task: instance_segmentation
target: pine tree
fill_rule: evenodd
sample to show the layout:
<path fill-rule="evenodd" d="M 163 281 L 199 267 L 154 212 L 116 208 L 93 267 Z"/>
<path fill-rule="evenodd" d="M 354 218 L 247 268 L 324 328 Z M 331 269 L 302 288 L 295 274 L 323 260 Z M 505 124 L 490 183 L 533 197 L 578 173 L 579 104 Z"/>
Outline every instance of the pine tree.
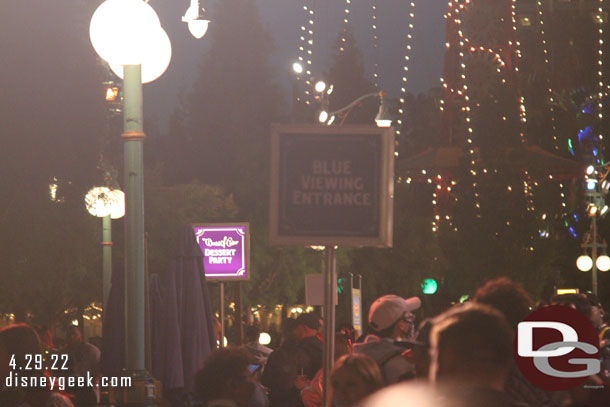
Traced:
<path fill-rule="evenodd" d="M 367 79 L 362 54 L 357 45 L 351 26 L 347 23 L 338 35 L 333 56 L 333 62 L 327 75 L 329 83 L 335 88 L 330 96 L 329 111 L 334 111 L 346 106 L 361 96 L 375 91 L 373 84 Z M 370 97 L 353 109 L 344 123 L 374 124 L 373 120 L 377 112 L 380 101 Z"/>

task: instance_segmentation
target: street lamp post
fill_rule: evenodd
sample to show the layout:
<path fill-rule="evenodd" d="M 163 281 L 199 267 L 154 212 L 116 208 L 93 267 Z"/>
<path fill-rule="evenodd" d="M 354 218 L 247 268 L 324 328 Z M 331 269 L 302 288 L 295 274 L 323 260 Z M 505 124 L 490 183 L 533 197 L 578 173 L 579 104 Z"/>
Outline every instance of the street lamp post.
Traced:
<path fill-rule="evenodd" d="M 125 202 L 124 193 L 117 189 L 111 189 L 108 187 L 94 187 L 88 191 L 85 197 L 85 204 L 88 211 L 91 215 L 102 218 L 102 267 L 103 271 L 102 278 L 102 289 L 103 295 L 102 300 L 103 306 L 103 310 L 107 310 L 107 302 L 111 284 L 112 268 L 112 247 L 111 220 L 123 217 L 125 213 Z"/>
<path fill-rule="evenodd" d="M 609 209 L 605 202 L 604 195 L 609 189 L 608 181 L 606 179 L 608 172 L 602 172 L 591 165 L 586 168 L 586 196 L 588 201 L 587 214 L 591 220 L 589 231 L 585 235 L 582 246 L 584 250 L 584 254 L 578 257 L 576 263 L 578 270 L 585 272 L 591 270 L 592 290 L 593 294 L 598 295 L 598 288 L 597 271 L 607 272 L 610 268 L 610 257 L 606 255 L 607 246 L 606 242 L 601 240 L 598 234 L 597 219 L 606 215 Z M 600 255 L 600 249 L 603 253 Z M 589 249 L 591 254 L 589 257 Z"/>
<path fill-rule="evenodd" d="M 132 378 L 132 388 L 122 390 L 118 398 L 121 405 L 133 405 L 144 406 L 153 405 L 158 398 L 157 385 L 146 370 L 146 335 L 145 331 L 146 299 L 144 205 L 143 160 L 143 143 L 145 136 L 143 124 L 143 106 L 142 83 L 154 80 L 163 74 L 171 58 L 171 45 L 156 13 L 148 3 L 140 0 L 106 0 L 95 11 L 90 23 L 90 34 L 92 45 L 100 57 L 108 62 L 113 71 L 124 78 L 124 119 L 122 136 L 124 141 L 124 183 L 126 195 L 125 240 L 125 348 L 126 358 L 125 365 Z M 183 20 L 187 22 L 192 33 L 199 38 L 204 35 L 209 21 L 205 16 L 198 1 L 192 1 Z"/>

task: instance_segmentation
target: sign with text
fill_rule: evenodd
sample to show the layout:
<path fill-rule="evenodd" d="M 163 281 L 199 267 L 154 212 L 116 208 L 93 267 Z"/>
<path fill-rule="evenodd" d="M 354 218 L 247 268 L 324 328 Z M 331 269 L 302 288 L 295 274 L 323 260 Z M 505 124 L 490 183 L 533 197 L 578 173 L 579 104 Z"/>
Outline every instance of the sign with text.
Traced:
<path fill-rule="evenodd" d="M 363 331 L 362 324 L 362 302 L 361 291 L 360 289 L 352 288 L 351 292 L 352 306 L 352 325 L 357 332 L 362 335 Z"/>
<path fill-rule="evenodd" d="M 220 281 L 242 281 L 250 279 L 249 270 L 250 240 L 248 223 L 219 223 L 217 224 L 197 224 L 193 225 L 196 240 L 203 254 L 203 260 L 206 279 Z"/>
<path fill-rule="evenodd" d="M 274 125 L 272 135 L 272 158 L 270 216 L 270 243 L 278 245 L 323 245 L 392 247 L 394 138 L 393 129 L 370 126 L 349 126 L 333 127 L 317 125 Z"/>

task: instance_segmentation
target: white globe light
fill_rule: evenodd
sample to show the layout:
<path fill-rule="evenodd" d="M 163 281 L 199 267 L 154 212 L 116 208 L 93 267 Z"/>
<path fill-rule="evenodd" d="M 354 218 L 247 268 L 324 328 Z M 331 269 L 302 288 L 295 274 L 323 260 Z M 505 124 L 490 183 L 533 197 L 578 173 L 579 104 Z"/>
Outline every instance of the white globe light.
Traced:
<path fill-rule="evenodd" d="M 142 69 L 142 83 L 148 83 L 153 81 L 160 77 L 165 71 L 169 65 L 172 52 L 171 43 L 167 34 L 160 26 L 147 40 L 143 47 L 143 58 L 141 63 Z M 119 64 L 109 63 L 111 69 L 119 78 L 124 79 L 123 65 Z"/>
<path fill-rule="evenodd" d="M 606 255 L 602 255 L 598 257 L 596 261 L 596 265 L 599 270 L 603 272 L 610 270 L 610 257 Z"/>
<path fill-rule="evenodd" d="M 323 110 L 319 113 L 319 122 L 323 123 L 327 121 L 329 115 L 327 111 Z"/>
<path fill-rule="evenodd" d="M 295 73 L 299 74 L 303 72 L 303 68 L 301 64 L 297 62 L 294 62 L 292 66 Z"/>
<path fill-rule="evenodd" d="M 259 343 L 262 345 L 269 345 L 271 341 L 271 336 L 268 334 L 270 333 L 262 332 L 259 337 Z"/>
<path fill-rule="evenodd" d="M 106 187 L 94 187 L 88 191 L 85 197 L 85 204 L 88 211 L 91 215 L 98 217 L 104 217 L 110 215 L 112 208 L 110 203 L 111 197 L 110 189 Z"/>
<path fill-rule="evenodd" d="M 110 215 L 112 219 L 117 219 L 123 217 L 125 214 L 125 194 L 120 190 L 115 189 L 110 191 L 111 197 L 111 211 Z"/>
<path fill-rule="evenodd" d="M 144 49 L 143 45 L 151 34 L 160 28 L 159 18 L 153 8 L 142 0 L 105 0 L 96 10 L 92 16 L 89 29 L 91 42 L 93 47 L 100 57 L 110 63 L 125 65 L 133 65 L 142 63 Z"/>
<path fill-rule="evenodd" d="M 592 269 L 593 263 L 592 259 L 590 256 L 586 255 L 582 255 L 577 258 L 577 259 L 576 263 L 577 267 L 580 271 L 586 272 Z"/>
<path fill-rule="evenodd" d="M 325 82 L 320 80 L 321 81 L 316 82 L 315 87 L 315 91 L 319 93 L 323 93 L 326 88 L 326 84 Z"/>

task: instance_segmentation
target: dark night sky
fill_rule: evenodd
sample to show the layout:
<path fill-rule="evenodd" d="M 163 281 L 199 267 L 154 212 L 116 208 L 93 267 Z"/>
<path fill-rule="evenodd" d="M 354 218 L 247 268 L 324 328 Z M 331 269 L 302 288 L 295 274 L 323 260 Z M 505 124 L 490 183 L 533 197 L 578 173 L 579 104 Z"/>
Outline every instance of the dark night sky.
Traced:
<path fill-rule="evenodd" d="M 0 69 L 0 82 L 18 87 L 23 95 L 54 90 L 50 85 L 41 89 L 40 83 L 64 83 L 69 76 L 64 65 L 73 70 L 78 69 L 78 62 L 92 55 L 77 55 L 72 46 L 62 46 L 61 35 L 79 35 L 79 41 L 88 43 L 89 11 L 85 12 L 86 8 L 94 9 L 96 3 L 89 0 L 64 0 L 57 2 L 42 0 L 25 1 L 15 0 L 3 0 L 0 4 L 0 50 L 4 69 Z M 161 126 L 161 134 L 165 130 L 167 118 L 177 105 L 179 91 L 187 90 L 194 78 L 195 69 L 207 49 L 209 38 L 198 40 L 191 37 L 185 24 L 180 21 L 188 5 L 189 1 L 151 0 L 150 3 L 157 12 L 163 26 L 169 35 L 173 46 L 173 57 L 167 72 L 155 82 L 145 85 L 145 116 L 149 124 L 155 121 Z M 411 58 L 407 89 L 412 92 L 422 92 L 439 85 L 444 47 L 444 22 L 445 0 L 416 0 L 416 6 Z M 382 87 L 392 96 L 398 95 L 402 73 L 408 15 L 411 8 L 407 0 L 376 0 L 378 9 L 380 82 Z M 276 48 L 273 61 L 278 83 L 289 90 L 291 66 L 297 55 L 299 28 L 303 21 L 302 0 L 257 0 L 263 22 L 272 30 Z M 335 0 L 317 0 L 315 25 L 314 74 L 326 71 L 330 63 L 331 48 L 341 28 L 345 1 Z M 375 60 L 372 46 L 371 13 L 372 0 L 353 0 L 351 7 L 351 15 L 358 46 L 364 54 L 366 67 L 369 73 Z M 213 14 L 214 5 L 218 0 L 204 0 L 203 5 Z M 43 58 L 53 49 L 61 50 L 48 58 Z M 57 62 L 58 52 L 62 54 L 62 62 Z M 31 113 L 23 110 L 15 113 L 25 115 Z M 42 101 L 52 99 L 50 94 Z M 215 29 L 212 21 L 210 31 Z"/>
<path fill-rule="evenodd" d="M 194 76 L 194 71 L 207 47 L 206 37 L 200 40 L 193 39 L 180 19 L 188 3 L 152 0 L 150 4 L 157 10 L 162 24 L 171 38 L 173 47 L 173 58 L 167 72 L 155 82 L 145 86 L 146 116 L 154 116 L 163 124 L 176 101 L 176 96 L 180 89 L 187 89 Z M 447 4 L 445 0 L 416 0 L 415 17 L 407 90 L 418 93 L 440 85 L 445 38 L 444 14 Z M 380 46 L 379 59 L 381 87 L 393 96 L 398 96 L 402 74 L 409 12 L 411 8 L 407 0 L 377 0 L 379 41 Z M 279 82 L 285 89 L 289 89 L 291 66 L 297 55 L 299 28 L 303 21 L 302 2 L 298 0 L 257 0 L 263 22 L 272 30 L 276 50 L 272 60 Z M 316 4 L 314 67 L 314 73 L 323 73 L 328 69 L 333 44 L 342 26 L 344 1 L 318 0 Z M 372 43 L 371 1 L 352 0 L 351 16 L 358 46 L 364 55 L 366 68 L 370 72 L 375 61 Z M 215 2 L 208 0 L 202 3 L 212 15 Z M 210 30 L 215 29 L 212 21 Z"/>

